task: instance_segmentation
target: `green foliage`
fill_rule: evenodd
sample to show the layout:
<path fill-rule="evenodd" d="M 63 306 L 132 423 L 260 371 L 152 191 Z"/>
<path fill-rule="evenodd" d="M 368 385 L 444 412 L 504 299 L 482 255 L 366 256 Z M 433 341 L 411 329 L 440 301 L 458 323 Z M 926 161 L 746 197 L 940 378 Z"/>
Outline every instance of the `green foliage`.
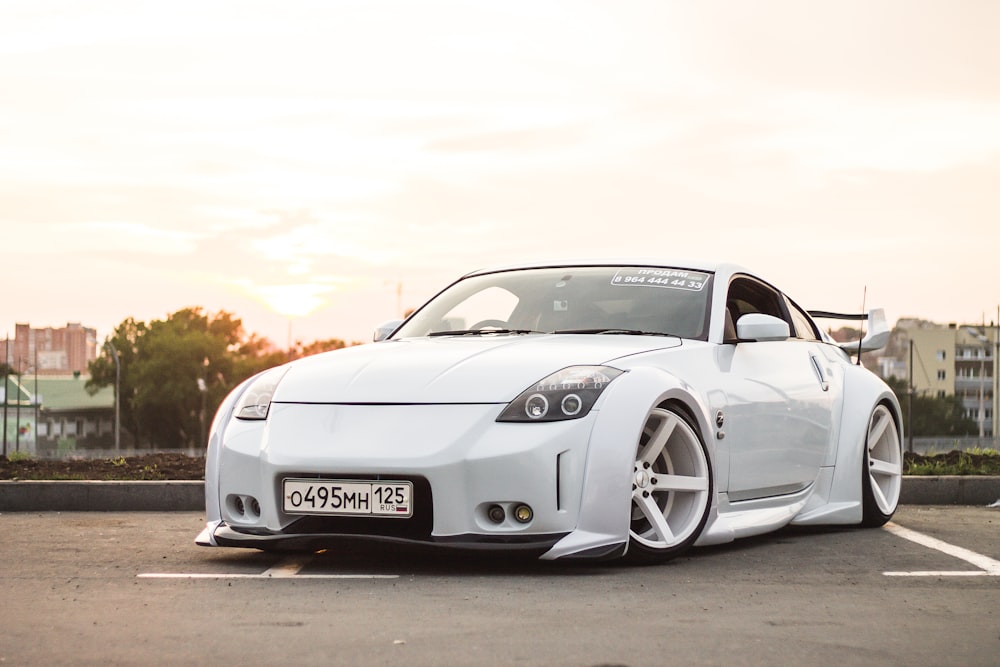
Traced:
<path fill-rule="evenodd" d="M 135 393 L 134 369 L 136 365 L 138 352 L 138 341 L 145 335 L 147 328 L 144 323 L 128 318 L 118 325 L 112 336 L 107 339 L 101 350 L 102 355 L 88 364 L 90 378 L 85 385 L 85 389 L 92 394 L 104 387 L 116 385 L 116 366 L 111 348 L 117 352 L 120 367 L 120 384 L 119 388 L 122 428 L 138 438 L 140 434 L 139 425 L 133 407 L 132 398 Z"/>
<path fill-rule="evenodd" d="M 14 451 L 8 453 L 7 460 L 14 463 L 32 460 L 30 454 L 24 451 Z"/>
<path fill-rule="evenodd" d="M 141 478 L 144 480 L 159 480 L 164 479 L 164 475 L 159 471 L 157 464 L 151 465 L 144 465 L 141 471 Z"/>
<path fill-rule="evenodd" d="M 304 353 L 346 346 L 343 341 L 325 341 L 298 348 L 288 353 L 279 351 L 266 339 L 246 334 L 239 319 L 226 312 L 205 315 L 200 308 L 187 308 L 148 324 L 128 318 L 120 324 L 102 349 L 102 355 L 89 365 L 91 377 L 86 386 L 88 391 L 96 392 L 99 388 L 116 385 L 116 369 L 112 347 L 117 353 L 120 366 L 120 403 L 122 427 L 134 436 L 139 443 L 161 448 L 200 447 L 217 407 L 228 393 L 243 380 L 263 370 L 283 363 Z"/>
<path fill-rule="evenodd" d="M 916 394 L 909 400 L 907 393 L 907 385 L 905 380 L 890 377 L 887 381 L 899 399 L 902 410 L 902 424 L 913 432 L 909 434 L 915 437 L 969 436 L 978 434 L 978 426 L 974 421 L 966 416 L 960 397 L 951 395 L 942 398 Z M 912 400 L 912 422 L 910 418 L 911 400 Z"/>
<path fill-rule="evenodd" d="M 329 340 L 317 341 L 307 345 L 303 345 L 300 341 L 291 351 L 294 358 L 298 358 L 318 354 L 324 352 L 340 349 L 348 346 L 345 341 L 338 339 L 327 339 Z M 354 345 L 360 343 L 351 343 Z"/>

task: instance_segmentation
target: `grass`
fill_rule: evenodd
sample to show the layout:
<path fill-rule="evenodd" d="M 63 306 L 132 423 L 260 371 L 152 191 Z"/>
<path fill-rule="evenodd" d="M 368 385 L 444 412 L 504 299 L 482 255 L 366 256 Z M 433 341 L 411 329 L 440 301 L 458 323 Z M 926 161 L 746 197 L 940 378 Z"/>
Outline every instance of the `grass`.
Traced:
<path fill-rule="evenodd" d="M 1000 451 L 989 449 L 976 448 L 965 451 L 956 450 L 942 454 L 933 454 L 923 455 L 907 453 L 904 458 L 904 475 L 1000 475 Z"/>

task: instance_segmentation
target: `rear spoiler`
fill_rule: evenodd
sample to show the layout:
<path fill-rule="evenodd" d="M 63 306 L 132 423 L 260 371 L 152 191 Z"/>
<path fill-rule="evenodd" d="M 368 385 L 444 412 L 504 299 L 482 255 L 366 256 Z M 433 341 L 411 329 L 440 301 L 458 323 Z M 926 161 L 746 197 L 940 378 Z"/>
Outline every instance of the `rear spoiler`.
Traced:
<path fill-rule="evenodd" d="M 869 310 L 867 314 L 848 314 L 825 311 L 808 311 L 810 316 L 820 319 L 831 319 L 861 321 L 869 321 L 869 331 L 858 341 L 840 343 L 836 344 L 847 353 L 852 354 L 874 351 L 882 348 L 888 343 L 891 333 L 885 317 L 884 309 L 879 308 Z"/>

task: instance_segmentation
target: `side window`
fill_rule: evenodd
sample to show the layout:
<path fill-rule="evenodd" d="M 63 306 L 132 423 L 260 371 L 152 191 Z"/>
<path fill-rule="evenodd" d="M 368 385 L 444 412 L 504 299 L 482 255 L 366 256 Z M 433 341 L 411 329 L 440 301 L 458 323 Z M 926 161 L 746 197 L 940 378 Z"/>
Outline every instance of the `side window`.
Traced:
<path fill-rule="evenodd" d="M 800 339 L 815 341 L 820 340 L 819 333 L 810 317 L 796 304 L 786 297 L 786 301 L 793 325 L 792 331 L 794 336 Z"/>
<path fill-rule="evenodd" d="M 727 308 L 735 324 L 741 316 L 752 313 L 760 313 L 773 316 L 786 321 L 788 320 L 781 295 L 777 291 L 763 283 L 747 278 L 736 278 L 730 284 L 727 300 Z"/>

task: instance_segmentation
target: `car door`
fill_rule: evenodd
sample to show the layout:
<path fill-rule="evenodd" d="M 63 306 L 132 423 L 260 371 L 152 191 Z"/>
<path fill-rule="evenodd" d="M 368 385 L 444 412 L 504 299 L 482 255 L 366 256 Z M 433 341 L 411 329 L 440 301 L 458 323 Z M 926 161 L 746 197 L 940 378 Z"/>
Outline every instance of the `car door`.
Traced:
<path fill-rule="evenodd" d="M 740 318 L 746 315 L 761 314 L 779 318 L 787 323 L 790 336 L 782 340 L 739 340 L 723 345 L 722 367 L 726 397 L 724 416 L 725 445 L 729 458 L 728 492 L 731 501 L 736 501 L 783 495 L 803 490 L 815 481 L 829 449 L 833 435 L 833 395 L 817 337 L 808 334 L 791 314 L 795 307 L 770 286 L 748 277 L 737 277 L 730 284 L 727 308 L 738 330 Z"/>

